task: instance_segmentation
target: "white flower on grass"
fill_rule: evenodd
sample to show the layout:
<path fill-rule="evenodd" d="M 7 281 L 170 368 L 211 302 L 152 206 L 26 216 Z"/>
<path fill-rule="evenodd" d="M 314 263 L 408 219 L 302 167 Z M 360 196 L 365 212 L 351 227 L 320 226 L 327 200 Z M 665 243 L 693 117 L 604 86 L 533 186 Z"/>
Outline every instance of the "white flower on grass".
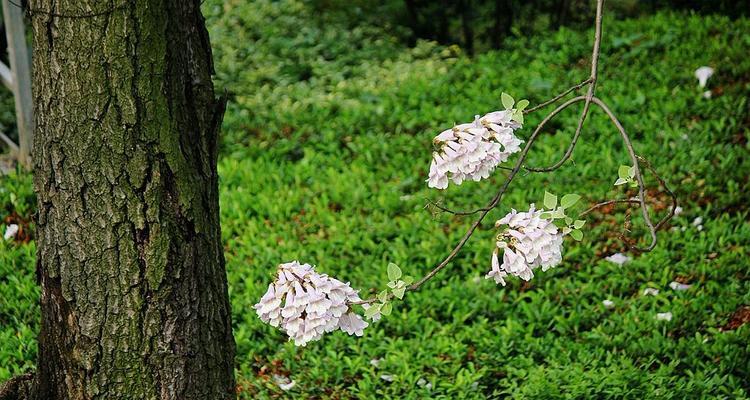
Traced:
<path fill-rule="evenodd" d="M 383 360 L 382 358 L 375 358 L 370 360 L 370 363 L 372 366 L 377 368 Z"/>
<path fill-rule="evenodd" d="M 710 99 L 712 96 L 712 91 L 710 90 L 708 90 L 703 92 L 703 98 L 708 99 Z"/>
<path fill-rule="evenodd" d="M 621 253 L 616 253 L 604 258 L 608 261 L 618 265 L 621 266 L 631 260 L 631 258 Z"/>
<path fill-rule="evenodd" d="M 319 340 L 323 334 L 339 329 L 351 335 L 361 336 L 368 323 L 350 309 L 350 303 L 360 301 L 358 294 L 349 284 L 323 274 L 318 274 L 311 265 L 293 261 L 279 266 L 276 281 L 270 284 L 267 291 L 254 307 L 261 320 L 285 331 L 297 346 L 304 346 L 311 341 Z"/>
<path fill-rule="evenodd" d="M 684 291 L 689 289 L 693 285 L 680 283 L 675 281 L 674 281 L 669 284 L 670 288 L 676 291 Z"/>
<path fill-rule="evenodd" d="M 272 376 L 274 381 L 282 391 L 287 391 L 293 388 L 296 384 L 295 380 L 291 380 L 287 377 L 282 375 L 275 374 Z"/>
<path fill-rule="evenodd" d="M 393 382 L 394 380 L 394 376 L 389 374 L 384 374 L 380 376 L 381 379 L 387 382 Z"/>
<path fill-rule="evenodd" d="M 646 296 L 650 295 L 652 296 L 656 296 L 658 295 L 660 291 L 658 289 L 652 288 L 647 288 L 643 290 L 643 295 Z"/>
<path fill-rule="evenodd" d="M 612 301 L 608 299 L 606 299 L 602 301 L 603 306 L 608 309 L 611 309 L 615 307 L 615 303 Z"/>
<path fill-rule="evenodd" d="M 15 238 L 19 231 L 19 226 L 16 224 L 9 224 L 6 228 L 5 232 L 4 233 L 4 240 L 9 240 L 13 238 Z"/>
<path fill-rule="evenodd" d="M 418 386 L 425 389 L 430 390 L 432 389 L 432 384 L 423 378 L 421 378 L 416 382 L 417 386 Z"/>
<path fill-rule="evenodd" d="M 533 203 L 528 212 L 519 212 L 513 210 L 495 224 L 498 228 L 505 224 L 509 228 L 497 236 L 496 247 L 492 253 L 491 269 L 485 277 L 494 279 L 496 283 L 505 285 L 505 277 L 512 275 L 527 281 L 534 277 L 533 270 L 541 266 L 543 271 L 556 266 L 562 259 L 562 234 L 551 220 L 540 218 L 542 210 L 536 210 Z M 503 250 L 503 261 L 501 265 L 499 258 L 499 250 Z"/>
<path fill-rule="evenodd" d="M 698 79 L 700 88 L 705 88 L 707 81 L 714 73 L 714 69 L 710 67 L 706 66 L 702 66 L 695 70 L 694 75 Z"/>
<path fill-rule="evenodd" d="M 656 320 L 661 321 L 671 321 L 672 319 L 672 313 L 670 312 L 665 312 L 663 313 L 657 313 L 655 317 Z"/>
<path fill-rule="evenodd" d="M 439 148 L 434 152 L 427 181 L 430 188 L 446 189 L 450 180 L 457 185 L 468 179 L 476 181 L 489 177 L 490 173 L 501 163 L 506 161 L 510 155 L 519 151 L 521 142 L 514 134 L 514 130 L 520 128 L 520 124 L 511 120 L 512 110 L 491 112 L 482 117 L 477 116 L 473 122 L 458 125 L 439 134 L 432 142 Z"/>
<path fill-rule="evenodd" d="M 674 210 L 674 216 L 678 216 L 683 213 L 683 208 L 680 206 L 676 206 Z"/>

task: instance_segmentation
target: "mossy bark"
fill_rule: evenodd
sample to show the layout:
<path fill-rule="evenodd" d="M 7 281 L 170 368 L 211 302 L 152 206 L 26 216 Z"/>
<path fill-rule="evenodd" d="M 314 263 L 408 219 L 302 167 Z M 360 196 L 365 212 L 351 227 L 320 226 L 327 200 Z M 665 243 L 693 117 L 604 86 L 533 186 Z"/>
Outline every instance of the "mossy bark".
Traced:
<path fill-rule="evenodd" d="M 209 41 L 198 0 L 33 0 L 29 3 L 33 29 L 33 92 L 36 122 L 34 150 L 35 186 L 38 198 L 38 276 L 42 289 L 41 300 L 42 318 L 34 398 L 46 399 L 234 399 L 233 357 L 234 347 L 218 212 L 217 137 L 225 103 L 215 97 L 211 76 L 213 71 Z"/>

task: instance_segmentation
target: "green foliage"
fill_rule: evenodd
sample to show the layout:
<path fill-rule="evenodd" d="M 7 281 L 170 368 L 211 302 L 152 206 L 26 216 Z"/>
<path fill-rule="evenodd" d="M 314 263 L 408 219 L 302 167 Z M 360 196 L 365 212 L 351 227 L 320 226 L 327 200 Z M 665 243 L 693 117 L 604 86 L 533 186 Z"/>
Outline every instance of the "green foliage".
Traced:
<path fill-rule="evenodd" d="M 407 50 L 383 28 L 321 19 L 305 2 L 288 0 L 255 2 L 206 0 L 205 4 L 220 86 L 230 91 L 219 162 L 222 219 L 237 357 L 238 391 L 241 399 L 297 398 L 354 399 L 607 398 L 747 398 L 750 325 L 725 330 L 735 311 L 750 302 L 748 197 L 748 132 L 749 20 L 664 13 L 638 20 L 606 20 L 598 95 L 613 106 L 638 148 L 672 184 L 685 211 L 671 223 L 678 230 L 659 233 L 659 247 L 619 268 L 602 257 L 624 248 L 615 235 L 623 230 L 625 205 L 608 214 L 593 213 L 585 226 L 590 240 L 580 243 L 566 242 L 563 265 L 539 274 L 527 284 L 512 280 L 504 288 L 482 278 L 489 269 L 494 220 L 539 198 L 539 187 L 554 193 L 580 193 L 579 206 L 622 195 L 611 186 L 613 170 L 630 161 L 617 133 L 602 113 L 594 108 L 571 160 L 554 174 L 520 174 L 501 203 L 444 272 L 390 310 L 391 316 L 367 328 L 362 339 L 336 333 L 297 349 L 277 329 L 262 323 L 251 308 L 265 291 L 277 263 L 299 258 L 361 289 L 363 298 L 379 295 L 389 259 L 399 262 L 403 280 L 429 272 L 464 234 L 470 220 L 445 214 L 435 217 L 423 209 L 427 197 L 461 209 L 484 204 L 504 181 L 501 170 L 483 182 L 471 182 L 439 192 L 425 188 L 432 139 L 443 128 L 502 107 L 500 90 L 523 94 L 535 105 L 587 77 L 591 32 L 560 31 L 509 42 L 503 51 L 485 53 L 470 60 L 455 49 L 422 42 Z M 39 296 L 34 279 L 34 244 L 4 242 L 0 244 L 0 380 L 32 367 L 35 356 Z M 574 131 L 578 111 L 559 114 L 529 154 L 528 166 L 545 166 L 561 157 Z M 717 70 L 708 87 L 722 90 L 709 100 L 702 98 L 691 72 L 700 65 L 713 65 Z M 30 178 L 17 176 L 3 181 L 23 200 L 30 191 Z M 287 375 L 297 384 L 285 393 L 273 382 L 272 374 Z M 14 208 L 6 194 L 0 192 L 0 220 Z M 633 212 L 631 236 L 645 235 L 639 214 Z M 668 285 L 677 278 L 693 284 L 687 292 L 672 291 Z M 526 115 L 525 136 L 543 116 L 536 112 Z M 671 322 L 655 321 L 655 313 L 670 311 L 675 315 Z M 641 296 L 644 287 L 661 288 L 660 296 Z M 701 232 L 689 223 L 697 215 L 705 219 Z M 612 311 L 601 306 L 605 298 L 618 304 Z M 646 176 L 646 187 L 656 187 L 656 181 Z M 417 385 L 421 378 L 432 386 Z"/>

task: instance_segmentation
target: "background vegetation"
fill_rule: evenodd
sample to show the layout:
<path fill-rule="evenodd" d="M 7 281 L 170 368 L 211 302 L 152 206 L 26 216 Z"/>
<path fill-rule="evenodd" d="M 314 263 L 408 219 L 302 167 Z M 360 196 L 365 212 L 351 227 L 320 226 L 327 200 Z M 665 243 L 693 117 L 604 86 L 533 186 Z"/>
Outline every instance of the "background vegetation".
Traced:
<path fill-rule="evenodd" d="M 493 221 L 510 210 L 540 201 L 544 191 L 581 193 L 587 203 L 628 194 L 625 188 L 611 186 L 627 157 L 616 133 L 599 110 L 592 114 L 571 162 L 553 175 L 528 174 L 515 181 L 507 198 L 444 273 L 397 305 L 393 315 L 367 329 L 363 339 L 336 333 L 303 348 L 295 348 L 281 332 L 260 322 L 251 308 L 266 288 L 278 263 L 299 258 L 366 291 L 385 285 L 385 267 L 388 261 L 398 263 L 407 275 L 419 276 L 442 258 L 470 222 L 462 217 L 435 215 L 424 208 L 429 198 L 461 209 L 483 204 L 503 179 L 502 171 L 489 180 L 439 192 L 425 188 L 432 136 L 453 123 L 498 108 L 501 90 L 536 103 L 587 77 L 592 31 L 573 24 L 561 24 L 560 30 L 511 35 L 498 51 L 477 44 L 472 59 L 460 39 L 439 43 L 419 39 L 398 21 L 398 4 L 388 1 L 374 8 L 337 6 L 337 1 L 207 0 L 204 4 L 212 40 L 219 87 L 226 88 L 231 98 L 225 119 L 220 162 L 222 218 L 237 348 L 238 391 L 241 398 L 618 398 L 750 398 L 750 293 L 748 195 L 750 95 L 750 19 L 665 11 L 622 20 L 606 18 L 599 95 L 614 107 L 638 148 L 672 184 L 684 210 L 660 236 L 658 248 L 619 267 L 603 257 L 625 249 L 618 237 L 626 222 L 625 206 L 593 214 L 583 243 L 566 242 L 563 264 L 525 284 L 514 279 L 504 288 L 482 278 L 489 268 Z M 30 175 L 18 173 L 0 177 L 0 223 L 20 223 L 24 231 L 14 241 L 0 241 L 0 381 L 32 367 L 35 356 L 39 293 L 34 279 L 33 198 Z M 578 111 L 561 114 L 531 154 L 528 165 L 547 165 L 558 159 L 570 140 Z M 709 82 L 712 98 L 704 99 L 692 72 L 703 64 L 717 69 Z M 664 212 L 667 200 L 650 180 L 654 213 Z M 642 235 L 641 220 L 633 213 L 631 237 Z M 542 116 L 533 113 L 521 133 L 527 135 Z M 672 280 L 693 285 L 684 292 L 670 289 Z M 672 321 L 656 321 L 655 314 L 671 311 Z M 285 391 L 277 382 L 292 379 L 295 386 Z M 643 295 L 644 288 L 660 289 L 657 296 Z M 612 310 L 602 306 L 605 298 L 615 302 Z"/>

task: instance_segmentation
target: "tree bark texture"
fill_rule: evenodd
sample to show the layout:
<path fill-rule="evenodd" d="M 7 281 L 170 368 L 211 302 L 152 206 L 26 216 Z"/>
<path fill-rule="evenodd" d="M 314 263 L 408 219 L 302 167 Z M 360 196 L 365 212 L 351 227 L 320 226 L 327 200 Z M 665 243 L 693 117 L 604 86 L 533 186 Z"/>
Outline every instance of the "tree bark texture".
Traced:
<path fill-rule="evenodd" d="M 42 287 L 41 302 L 42 319 L 34 391 L 37 399 L 234 399 L 234 344 L 219 221 L 217 162 L 217 137 L 225 102 L 216 99 L 211 78 L 213 71 L 209 39 L 197 0 L 32 0 L 29 5 L 33 29 L 33 92 L 36 122 L 34 150 L 35 188 L 38 198 L 38 277 Z"/>

